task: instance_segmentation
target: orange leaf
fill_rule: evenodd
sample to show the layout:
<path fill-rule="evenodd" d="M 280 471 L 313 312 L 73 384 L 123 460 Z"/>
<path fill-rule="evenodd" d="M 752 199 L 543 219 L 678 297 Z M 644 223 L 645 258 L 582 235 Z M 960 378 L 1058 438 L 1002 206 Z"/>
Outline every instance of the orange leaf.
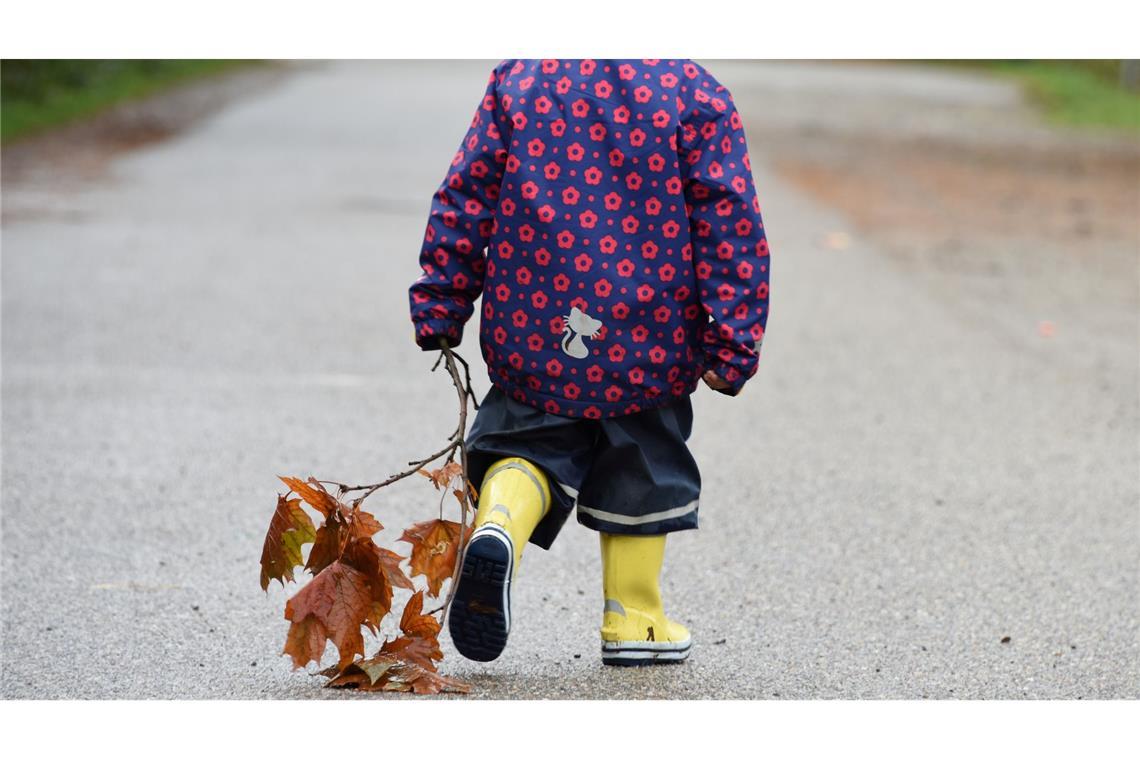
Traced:
<path fill-rule="evenodd" d="M 340 512 L 344 506 L 328 492 L 321 483 L 310 477 L 307 483 L 298 478 L 279 476 L 281 480 L 302 498 L 307 503 L 327 518 L 335 512 Z"/>
<path fill-rule="evenodd" d="M 319 662 L 325 650 L 327 639 L 326 630 L 316 617 L 310 615 L 290 625 L 287 636 L 285 647 L 282 653 L 290 655 L 293 661 L 294 669 L 302 667 L 311 661 Z"/>
<path fill-rule="evenodd" d="M 442 660 L 443 656 L 437 637 L 441 629 L 440 623 L 434 615 L 423 613 L 423 590 L 415 592 L 405 605 L 400 624 L 401 630 L 405 635 L 384 643 L 380 652 L 391 654 L 403 661 L 413 663 L 433 671 L 437 670 L 433 660 Z"/>
<path fill-rule="evenodd" d="M 380 564 L 392 586 L 404 588 L 410 590 L 415 590 L 414 584 L 406 575 L 400 565 L 405 558 L 397 553 L 384 548 L 378 548 Z"/>
<path fill-rule="evenodd" d="M 382 524 L 370 513 L 361 509 L 359 505 L 352 509 L 350 516 L 350 521 L 352 524 L 352 536 L 358 538 L 369 538 L 384 528 Z"/>
<path fill-rule="evenodd" d="M 305 566 L 306 570 L 315 575 L 340 558 L 346 525 L 340 518 L 339 514 L 334 511 L 317 530 L 312 548 Z"/>
<path fill-rule="evenodd" d="M 402 636 L 390 641 L 386 641 L 381 649 L 381 653 L 392 655 L 402 661 L 418 665 L 434 672 L 437 668 L 432 660 L 443 660 L 443 654 L 436 638 L 423 638 Z"/>
<path fill-rule="evenodd" d="M 422 613 L 423 605 L 423 590 L 415 592 L 405 605 L 400 622 L 401 631 L 408 636 L 424 638 L 435 638 L 441 630 L 441 624 L 434 615 Z"/>
<path fill-rule="evenodd" d="M 383 654 L 378 654 L 373 657 L 355 661 L 343 670 L 336 674 L 325 686 L 336 688 L 340 687 L 369 689 L 383 679 L 387 671 L 399 662 L 394 658 Z"/>
<path fill-rule="evenodd" d="M 286 500 L 284 496 L 279 496 L 277 506 L 266 535 L 261 558 L 261 587 L 267 591 L 270 580 L 276 579 L 284 586 L 285 580 L 294 581 L 293 568 L 302 564 L 302 548 L 305 544 L 313 541 L 315 536 L 313 523 L 302 507 L 300 499 Z"/>
<path fill-rule="evenodd" d="M 354 661 L 336 675 L 325 685 L 334 688 L 355 688 L 364 691 L 386 691 L 413 692 L 417 694 L 434 694 L 442 692 L 465 693 L 470 692 L 470 685 L 408 662 L 401 662 L 390 654 L 380 653 L 371 658 Z"/>
<path fill-rule="evenodd" d="M 400 678 L 406 683 L 410 684 L 412 690 L 416 695 L 435 694 L 442 692 L 469 693 L 470 685 L 458 680 L 446 677 L 434 672 L 423 669 L 413 664 L 409 664 L 401 667 L 392 679 Z"/>
<path fill-rule="evenodd" d="M 429 593 L 433 596 L 438 596 L 443 582 L 451 577 L 457 560 L 461 530 L 460 524 L 450 521 L 436 519 L 415 524 L 406 530 L 399 540 L 407 542 L 412 546 L 410 561 L 412 576 L 423 575 L 427 578 Z"/>
<path fill-rule="evenodd" d="M 441 468 L 429 471 L 421 468 L 418 472 L 424 475 L 432 481 L 437 490 L 448 486 L 457 479 L 461 479 L 463 471 L 461 464 L 453 461 L 446 464 Z"/>
<path fill-rule="evenodd" d="M 323 638 L 330 639 L 339 651 L 339 662 L 343 667 L 352 662 L 356 655 L 363 655 L 364 647 L 361 627 L 370 613 L 372 600 L 367 577 L 362 573 L 336 560 L 323 570 L 286 603 L 285 617 L 292 622 L 284 651 L 292 657 L 295 669 L 315 660 L 319 663 L 321 652 L 316 651 L 318 642 L 323 646 Z"/>
<path fill-rule="evenodd" d="M 367 674 L 361 670 L 355 669 L 355 662 L 343 672 L 333 676 L 325 685 L 332 688 L 353 688 L 366 690 L 371 686 L 372 682 Z"/>
<path fill-rule="evenodd" d="M 363 622 L 372 632 L 376 633 L 382 619 L 391 610 L 393 591 L 389 577 L 382 563 L 382 550 L 369 538 L 352 540 L 346 548 L 342 561 L 365 576 L 369 589 L 370 608 Z"/>

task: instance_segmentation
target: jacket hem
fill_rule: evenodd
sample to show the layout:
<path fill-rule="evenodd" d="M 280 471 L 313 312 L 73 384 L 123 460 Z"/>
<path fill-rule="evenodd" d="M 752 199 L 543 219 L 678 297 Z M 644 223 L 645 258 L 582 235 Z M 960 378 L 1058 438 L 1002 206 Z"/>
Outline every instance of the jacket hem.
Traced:
<path fill-rule="evenodd" d="M 528 405 L 547 413 L 570 418 L 591 418 L 596 419 L 618 417 L 667 406 L 678 402 L 695 391 L 699 382 L 699 377 L 692 378 L 683 394 L 677 395 L 665 393 L 653 398 L 640 397 L 619 402 L 610 402 L 591 399 L 573 399 L 544 393 L 520 386 L 509 386 L 489 371 L 489 379 L 511 399 Z M 559 411 L 553 411 L 547 404 L 551 401 L 558 405 Z"/>

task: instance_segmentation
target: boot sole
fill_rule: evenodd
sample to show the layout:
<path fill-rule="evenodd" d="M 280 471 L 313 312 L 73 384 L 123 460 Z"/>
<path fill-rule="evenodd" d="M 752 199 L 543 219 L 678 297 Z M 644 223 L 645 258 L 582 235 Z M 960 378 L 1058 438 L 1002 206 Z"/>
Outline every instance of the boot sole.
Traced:
<path fill-rule="evenodd" d="M 677 642 L 653 642 L 628 641 L 624 642 L 602 642 L 602 660 L 604 665 L 625 666 L 640 666 L 660 664 L 674 664 L 687 660 L 691 647 L 691 641 Z"/>
<path fill-rule="evenodd" d="M 505 647 L 510 628 L 510 581 L 513 571 L 514 550 L 510 539 L 503 530 L 488 528 L 477 530 L 468 545 L 464 556 L 456 591 L 449 609 L 449 632 L 456 649 L 467 659 L 484 662 L 496 659 Z"/>

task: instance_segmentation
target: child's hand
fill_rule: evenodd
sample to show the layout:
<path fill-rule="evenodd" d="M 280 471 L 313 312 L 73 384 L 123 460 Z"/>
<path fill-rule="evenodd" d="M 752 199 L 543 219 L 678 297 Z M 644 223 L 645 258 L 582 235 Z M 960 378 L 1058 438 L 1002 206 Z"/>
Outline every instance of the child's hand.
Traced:
<path fill-rule="evenodd" d="M 722 378 L 713 370 L 706 370 L 702 376 L 703 381 L 711 388 L 718 391 L 723 391 L 730 388 L 730 384 Z"/>

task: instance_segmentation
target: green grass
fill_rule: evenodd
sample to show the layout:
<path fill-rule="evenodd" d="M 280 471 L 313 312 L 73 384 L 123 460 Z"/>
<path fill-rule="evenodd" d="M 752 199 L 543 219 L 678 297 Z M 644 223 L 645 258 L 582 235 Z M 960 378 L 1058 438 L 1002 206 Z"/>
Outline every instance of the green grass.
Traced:
<path fill-rule="evenodd" d="M 220 72 L 246 62 L 227 60 L 5 60 L 0 63 L 0 140 L 7 142 L 92 115 L 116 103 L 147 96 L 180 82 Z"/>
<path fill-rule="evenodd" d="M 0 63 L 0 140 L 7 142 L 96 113 L 113 104 L 150 95 L 182 81 L 217 73 L 247 62 L 230 60 L 5 60 Z M 1119 61 L 1107 60 L 1064 61 L 1058 60 L 1000 60 L 992 61 L 953 61 L 955 65 L 978 67 L 1019 80 L 1054 123 L 1140 132 L 1140 93 L 1127 91 L 1119 84 Z"/>
<path fill-rule="evenodd" d="M 1095 127 L 1140 132 L 1140 92 L 1127 90 L 1120 84 L 1120 62 L 1113 60 L 1006 60 L 1002 61 L 962 61 L 957 63 L 982 67 L 999 75 L 1013 78 L 1021 82 L 1032 98 L 1042 106 L 1048 119 L 1057 124 L 1085 127 Z"/>

